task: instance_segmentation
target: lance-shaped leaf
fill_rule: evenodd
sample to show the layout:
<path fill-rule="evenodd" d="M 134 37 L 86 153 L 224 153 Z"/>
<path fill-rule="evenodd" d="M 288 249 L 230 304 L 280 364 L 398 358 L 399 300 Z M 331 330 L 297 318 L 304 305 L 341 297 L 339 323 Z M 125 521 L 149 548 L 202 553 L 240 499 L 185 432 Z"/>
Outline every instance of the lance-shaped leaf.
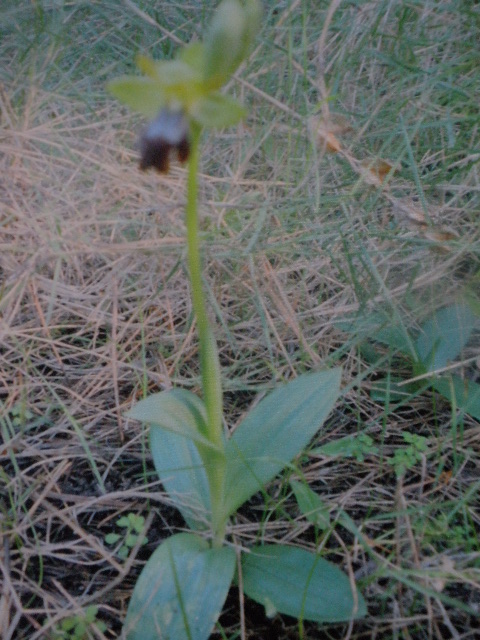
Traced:
<path fill-rule="evenodd" d="M 467 343 L 474 328 L 478 323 L 478 319 L 472 309 L 467 304 L 455 304 L 443 308 L 435 312 L 423 325 L 416 343 L 416 349 L 419 357 L 429 371 L 443 368 L 458 357 Z"/>
<path fill-rule="evenodd" d="M 128 640 L 207 640 L 222 609 L 234 574 L 236 554 L 230 547 L 210 548 L 206 541 L 192 534 L 181 533 L 169 538 L 157 548 L 143 569 L 137 582 L 130 602 L 124 627 L 124 634 Z"/>
<path fill-rule="evenodd" d="M 306 483 L 297 481 L 291 481 L 290 483 L 299 507 L 301 511 L 307 519 L 321 530 L 326 530 L 331 526 L 329 510 L 328 506 Z"/>
<path fill-rule="evenodd" d="M 198 396 L 184 389 L 174 389 L 153 394 L 138 402 L 126 415 L 131 418 L 150 424 L 155 425 L 163 429 L 173 432 L 200 443 L 206 447 L 215 448 L 206 435 L 206 426 L 207 416 L 204 403 Z"/>
<path fill-rule="evenodd" d="M 150 424 L 150 445 L 156 471 L 167 493 L 192 529 L 204 529 L 208 527 L 210 515 L 210 502 L 208 482 L 201 456 L 195 442 L 211 451 L 217 451 L 205 436 L 206 411 L 202 400 L 187 390 L 176 389 L 171 391 L 154 394 L 136 404 L 127 415 Z"/>
<path fill-rule="evenodd" d="M 190 528 L 197 530 L 208 529 L 210 520 L 210 498 L 208 482 L 203 463 L 194 441 L 152 425 L 150 429 L 150 446 L 156 471 L 171 500 L 179 510 Z"/>
<path fill-rule="evenodd" d="M 257 405 L 238 427 L 226 444 L 226 463 L 225 516 L 230 515 L 242 504 L 274 478 L 291 460 L 303 450 L 321 426 L 333 407 L 338 397 L 341 374 L 340 368 L 304 375 L 283 386 L 279 386 Z"/>
<path fill-rule="evenodd" d="M 357 591 L 353 592 L 349 578 L 334 565 L 315 554 L 299 548 L 280 545 L 266 545 L 252 548 L 250 553 L 243 555 L 242 562 L 243 591 L 251 598 L 265 606 L 269 614 L 282 613 L 300 619 L 323 623 L 347 621 L 366 615 L 366 607 L 363 597 Z"/>
<path fill-rule="evenodd" d="M 470 380 L 466 380 L 454 375 L 453 376 L 437 378 L 432 381 L 432 385 L 435 390 L 450 401 L 450 402 L 457 410 L 470 415 L 480 421 L 480 384 Z"/>

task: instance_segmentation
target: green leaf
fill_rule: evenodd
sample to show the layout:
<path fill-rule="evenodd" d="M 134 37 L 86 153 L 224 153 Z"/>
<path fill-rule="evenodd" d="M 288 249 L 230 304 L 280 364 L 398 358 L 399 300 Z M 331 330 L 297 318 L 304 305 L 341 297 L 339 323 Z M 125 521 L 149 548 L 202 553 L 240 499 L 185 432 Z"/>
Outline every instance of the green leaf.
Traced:
<path fill-rule="evenodd" d="M 290 483 L 295 495 L 300 510 L 307 519 L 321 530 L 327 530 L 330 526 L 330 518 L 329 509 L 325 502 L 304 482 L 292 481 Z"/>
<path fill-rule="evenodd" d="M 210 511 L 210 502 L 208 482 L 200 453 L 196 445 L 203 447 L 204 456 L 211 452 L 224 456 L 205 435 L 207 416 L 203 401 L 190 391 L 175 389 L 171 391 L 154 394 L 136 404 L 127 415 L 151 424 L 150 435 L 151 450 L 158 475 L 172 500 L 180 511 L 191 528 L 200 529 L 207 527 Z"/>
<path fill-rule="evenodd" d="M 128 516 L 121 516 L 116 522 L 117 526 L 124 528 L 130 527 L 130 518 L 129 520 Z"/>
<path fill-rule="evenodd" d="M 455 304 L 436 311 L 422 327 L 416 343 L 416 348 L 419 358 L 426 365 L 428 372 L 443 368 L 460 355 L 478 321 L 477 317 L 469 306 L 464 304 Z"/>
<path fill-rule="evenodd" d="M 459 410 L 470 415 L 480 421 L 480 385 L 472 381 L 462 379 L 455 375 L 432 380 L 432 385 L 434 389 L 448 400 Z"/>
<path fill-rule="evenodd" d="M 74 638 L 77 640 L 82 640 L 84 637 L 87 631 L 87 625 L 85 621 L 83 620 L 79 620 L 75 626 L 74 633 Z"/>
<path fill-rule="evenodd" d="M 120 534 L 114 533 L 108 533 L 104 538 L 105 543 L 108 544 L 115 544 L 121 538 Z"/>
<path fill-rule="evenodd" d="M 412 356 L 412 341 L 407 331 L 403 325 L 395 325 L 390 323 L 389 325 L 381 327 L 376 331 L 372 331 L 372 339 L 388 346 L 403 353 L 408 356 Z"/>
<path fill-rule="evenodd" d="M 366 605 L 360 593 L 356 592 L 357 606 L 348 577 L 334 565 L 315 554 L 302 549 L 280 545 L 266 545 L 252 548 L 250 553 L 244 555 L 242 561 L 243 590 L 249 597 L 264 605 L 273 606 L 278 612 L 298 618 L 322 623 L 347 621 L 366 615 Z"/>
<path fill-rule="evenodd" d="M 341 510 L 338 515 L 337 518 L 338 523 L 344 527 L 344 528 L 362 541 L 365 541 L 362 534 L 353 520 L 345 511 Z"/>
<path fill-rule="evenodd" d="M 377 312 L 368 313 L 362 312 L 352 319 L 343 319 L 335 322 L 335 326 L 348 333 L 356 335 L 361 339 L 370 339 L 374 341 L 388 346 L 407 355 L 412 356 L 414 351 L 412 341 L 408 331 L 402 324 L 397 323 L 390 317 L 383 313 Z"/>
<path fill-rule="evenodd" d="M 206 128 L 221 128 L 230 126 L 238 123 L 246 114 L 246 109 L 238 102 L 232 98 L 219 93 L 213 93 L 208 96 L 201 98 L 193 104 L 190 110 L 190 115 L 201 125 Z"/>
<path fill-rule="evenodd" d="M 304 375 L 284 385 L 278 387 L 259 403 L 247 416 L 227 442 L 226 449 L 226 466 L 225 515 L 230 515 L 242 504 L 274 478 L 290 461 L 304 449 L 326 419 L 338 398 L 341 374 L 341 369 L 337 369 Z"/>
<path fill-rule="evenodd" d="M 413 433 L 407 432 L 403 432 L 403 438 L 405 442 L 413 447 L 413 449 L 419 452 L 424 452 L 428 451 L 428 441 L 426 437 Z"/>
<path fill-rule="evenodd" d="M 91 605 L 85 609 L 85 620 L 89 623 L 94 623 L 96 619 L 96 617 L 98 613 L 98 606 L 92 605 Z"/>
<path fill-rule="evenodd" d="M 180 533 L 168 539 L 158 547 L 143 569 L 137 582 L 132 596 L 125 621 L 124 630 L 127 640 L 207 640 L 221 611 L 233 578 L 236 557 L 234 549 L 229 547 L 210 548 L 206 541 L 192 534 Z"/>
<path fill-rule="evenodd" d="M 330 457 L 353 457 L 358 449 L 358 445 L 356 436 L 347 436 L 332 441 L 324 445 L 310 450 L 309 453 L 312 455 L 322 455 Z"/>
<path fill-rule="evenodd" d="M 61 626 L 62 630 L 66 631 L 70 631 L 74 628 L 78 621 L 78 617 L 77 616 L 73 616 L 68 618 L 67 618 L 62 621 Z"/>
<path fill-rule="evenodd" d="M 164 89 L 160 86 L 158 82 L 150 78 L 145 78 L 134 76 L 122 76 L 108 83 L 107 88 L 113 96 L 133 110 L 138 112 L 150 118 L 154 118 L 166 103 L 166 94 Z"/>
<path fill-rule="evenodd" d="M 135 545 L 137 541 L 138 537 L 138 535 L 133 533 L 129 533 L 125 538 L 125 546 L 128 547 L 133 548 Z"/>
<path fill-rule="evenodd" d="M 132 514 L 128 514 L 131 516 L 130 520 L 132 528 L 132 529 L 138 533 L 142 532 L 145 525 L 145 518 L 142 516 L 136 514 L 130 513 Z"/>
<path fill-rule="evenodd" d="M 200 443 L 206 447 L 216 449 L 216 448 L 205 435 L 207 415 L 204 403 L 200 398 L 191 392 L 183 389 L 173 389 L 173 390 L 156 393 L 138 402 L 126 415 L 131 418 L 159 427 Z"/>
<path fill-rule="evenodd" d="M 208 482 L 202 460 L 194 442 L 184 437 L 156 426 L 152 425 L 150 432 L 150 443 L 152 455 L 157 473 L 164 487 L 175 506 L 179 509 L 190 528 L 199 530 L 208 528 L 210 516 L 210 498 Z"/>

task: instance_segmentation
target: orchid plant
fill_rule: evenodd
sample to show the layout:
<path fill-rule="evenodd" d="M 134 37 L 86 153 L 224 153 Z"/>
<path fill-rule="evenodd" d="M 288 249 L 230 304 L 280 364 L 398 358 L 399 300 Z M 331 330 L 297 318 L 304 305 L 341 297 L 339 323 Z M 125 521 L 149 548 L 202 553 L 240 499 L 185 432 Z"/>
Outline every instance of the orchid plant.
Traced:
<path fill-rule="evenodd" d="M 136 62 L 143 76 L 121 76 L 108 85 L 113 96 L 150 119 L 140 139 L 140 168 L 168 172 L 172 157 L 188 163 L 186 217 L 188 260 L 192 300 L 199 343 L 202 398 L 182 388 L 156 393 L 138 402 L 127 415 L 150 425 L 150 445 L 155 468 L 168 495 L 183 516 L 191 532 L 177 533 L 161 543 L 143 568 L 134 589 L 124 626 L 124 636 L 129 640 L 176 639 L 207 640 L 220 614 L 231 584 L 236 581 L 245 594 L 264 605 L 269 616 L 278 611 L 305 620 L 329 622 L 350 620 L 365 614 L 363 597 L 353 588 L 347 576 L 316 553 L 286 545 L 259 544 L 237 553 L 229 536 L 229 523 L 239 507 L 260 491 L 305 448 L 325 420 L 338 397 L 341 372 L 337 369 L 305 374 L 277 388 L 258 403 L 230 436 L 223 428 L 221 372 L 216 341 L 209 322 L 202 282 L 198 213 L 198 172 L 202 129 L 230 127 L 246 115 L 243 105 L 219 91 L 247 56 L 260 25 L 261 9 L 258 0 L 224 0 L 216 11 L 203 41 L 184 46 L 172 60 L 156 61 L 140 55 Z"/>

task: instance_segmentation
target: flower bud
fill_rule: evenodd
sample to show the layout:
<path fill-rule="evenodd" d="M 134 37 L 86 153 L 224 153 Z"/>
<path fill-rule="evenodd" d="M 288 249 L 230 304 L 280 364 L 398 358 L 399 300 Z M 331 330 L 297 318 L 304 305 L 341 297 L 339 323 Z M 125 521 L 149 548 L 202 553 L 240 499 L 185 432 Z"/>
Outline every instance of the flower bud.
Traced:
<path fill-rule="evenodd" d="M 260 14 L 260 6 L 258 0 L 248 0 L 245 6 L 241 4 L 239 0 L 224 0 L 217 9 L 205 39 L 205 79 L 211 89 L 217 89 L 224 84 L 246 56 L 250 45 L 258 29 Z"/>

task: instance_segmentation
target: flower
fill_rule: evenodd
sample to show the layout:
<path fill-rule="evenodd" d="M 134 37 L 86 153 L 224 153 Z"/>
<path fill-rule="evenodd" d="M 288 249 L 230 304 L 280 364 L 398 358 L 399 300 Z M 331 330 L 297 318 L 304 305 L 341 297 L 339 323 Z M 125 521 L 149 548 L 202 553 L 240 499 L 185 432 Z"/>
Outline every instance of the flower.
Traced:
<path fill-rule="evenodd" d="M 155 61 L 144 55 L 137 56 L 137 66 L 144 76 L 123 76 L 109 83 L 108 88 L 113 95 L 133 109 L 151 119 L 141 136 L 140 143 L 141 158 L 140 167 L 145 170 L 152 166 L 161 172 L 168 172 L 171 151 L 176 151 L 180 161 L 187 161 L 189 154 L 189 131 L 191 123 L 206 128 L 221 128 L 235 124 L 245 116 L 245 110 L 241 103 L 218 92 L 247 55 L 259 26 L 261 6 L 258 0 L 223 0 L 215 14 L 203 42 L 194 42 L 181 49 L 173 60 Z"/>
<path fill-rule="evenodd" d="M 189 128 L 188 121 L 183 112 L 179 110 L 174 110 L 164 107 L 160 111 L 156 118 L 151 121 L 144 130 L 140 139 L 140 169 L 145 170 L 152 167 L 163 173 L 167 173 L 169 169 L 169 163 L 172 150 L 176 151 L 180 162 L 185 162 L 188 158 L 190 149 L 189 138 Z"/>

